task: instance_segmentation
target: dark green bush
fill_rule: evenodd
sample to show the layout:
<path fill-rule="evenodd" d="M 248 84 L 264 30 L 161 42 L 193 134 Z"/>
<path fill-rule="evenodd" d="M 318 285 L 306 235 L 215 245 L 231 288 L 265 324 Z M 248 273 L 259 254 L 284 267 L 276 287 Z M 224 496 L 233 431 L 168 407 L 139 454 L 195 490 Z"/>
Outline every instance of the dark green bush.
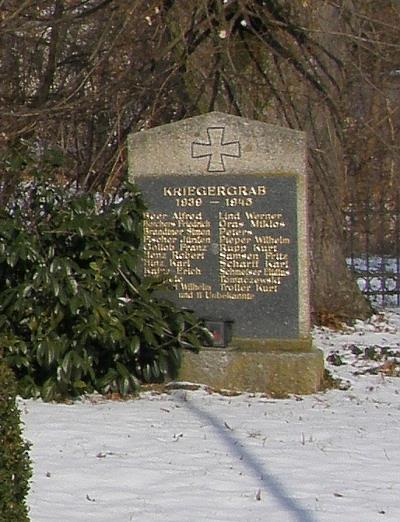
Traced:
<path fill-rule="evenodd" d="M 174 374 L 179 369 L 181 349 L 185 347 L 197 348 L 201 337 L 208 333 L 191 313 L 178 309 L 170 302 L 156 296 L 161 282 L 151 278 L 141 279 L 138 274 L 144 205 L 134 187 L 128 183 L 113 197 L 100 199 L 93 194 L 78 194 L 45 182 L 35 182 L 21 187 L 11 199 L 12 203 L 0 210 L 0 344 L 8 364 L 13 368 L 19 381 L 19 393 L 25 396 L 40 396 L 47 401 L 97 390 L 101 392 L 117 391 L 122 394 L 133 393 L 141 382 L 162 381 L 167 373 Z"/>
<path fill-rule="evenodd" d="M 0 520 L 6 522 L 23 522 L 29 520 L 25 498 L 28 492 L 31 473 L 30 461 L 28 454 L 28 446 L 22 439 L 19 412 L 16 406 L 16 384 L 12 371 L 0 360 Z"/>

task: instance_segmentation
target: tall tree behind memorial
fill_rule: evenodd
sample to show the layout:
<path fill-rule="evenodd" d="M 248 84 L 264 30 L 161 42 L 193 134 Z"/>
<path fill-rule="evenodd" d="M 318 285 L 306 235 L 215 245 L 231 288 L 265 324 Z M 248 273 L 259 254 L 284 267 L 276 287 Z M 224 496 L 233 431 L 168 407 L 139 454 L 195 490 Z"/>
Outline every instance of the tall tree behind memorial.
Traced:
<path fill-rule="evenodd" d="M 362 231 L 367 229 L 369 233 L 368 239 L 371 252 L 380 252 L 389 255 L 395 254 L 396 242 L 399 232 L 399 219 L 398 215 L 400 190 L 400 178 L 398 174 L 400 166 L 400 148 L 398 142 L 400 127 L 400 65 L 399 58 L 400 36 L 400 10 L 399 2 L 384 1 L 378 2 L 364 2 L 362 12 L 355 12 L 349 4 L 343 12 L 351 36 L 344 95 L 347 105 L 347 117 L 344 123 L 346 164 L 346 203 L 352 206 L 354 219 L 353 224 L 353 248 L 356 253 L 364 252 L 366 239 Z M 377 219 L 372 216 L 373 210 L 379 215 Z"/>

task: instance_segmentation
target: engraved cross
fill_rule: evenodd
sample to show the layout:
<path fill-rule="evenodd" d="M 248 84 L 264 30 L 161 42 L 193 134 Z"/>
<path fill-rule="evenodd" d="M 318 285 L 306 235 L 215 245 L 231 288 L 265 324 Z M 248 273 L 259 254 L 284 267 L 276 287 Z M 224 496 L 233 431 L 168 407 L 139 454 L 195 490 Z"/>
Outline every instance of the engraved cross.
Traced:
<path fill-rule="evenodd" d="M 196 158 L 209 157 L 208 166 L 207 168 L 208 172 L 225 172 L 224 157 L 225 156 L 240 158 L 240 141 L 224 142 L 224 135 L 225 127 L 209 127 L 207 130 L 208 142 L 192 142 L 192 158 Z"/>

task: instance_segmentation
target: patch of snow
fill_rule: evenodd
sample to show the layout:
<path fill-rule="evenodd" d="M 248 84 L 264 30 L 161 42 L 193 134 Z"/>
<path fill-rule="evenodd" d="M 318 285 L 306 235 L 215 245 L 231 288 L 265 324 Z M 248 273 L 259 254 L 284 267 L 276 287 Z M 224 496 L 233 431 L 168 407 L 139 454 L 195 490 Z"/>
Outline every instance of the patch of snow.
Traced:
<path fill-rule="evenodd" d="M 327 362 L 327 369 L 347 386 L 312 395 L 275 399 L 264 394 L 241 394 L 233 396 L 212 393 L 210 389 L 182 383 L 181 390 L 172 385 L 163 392 L 143 392 L 136 400 L 112 401 L 96 395 L 68 404 L 49 404 L 32 400 L 20 400 L 26 438 L 31 441 L 34 472 L 29 499 L 32 522 L 91 522 L 132 522 L 204 522 L 355 522 L 398 522 L 400 518 L 400 444 L 400 379 L 394 376 L 396 361 L 388 372 L 384 364 L 400 350 L 400 310 L 389 310 L 336 332 L 326 328 L 314 328 L 314 342 L 333 363 Z"/>

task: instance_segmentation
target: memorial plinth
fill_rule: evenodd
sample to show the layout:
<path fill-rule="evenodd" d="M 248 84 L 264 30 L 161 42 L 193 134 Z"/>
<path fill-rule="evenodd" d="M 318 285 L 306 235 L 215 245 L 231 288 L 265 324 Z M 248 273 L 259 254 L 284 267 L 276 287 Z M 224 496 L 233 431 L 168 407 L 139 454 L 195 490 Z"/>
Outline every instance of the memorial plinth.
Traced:
<path fill-rule="evenodd" d="M 130 176 L 141 190 L 148 208 L 144 224 L 144 276 L 166 276 L 175 288 L 170 297 L 180 306 L 194 310 L 198 316 L 207 320 L 232 325 L 232 339 L 228 346 L 185 355 L 180 377 L 222 388 L 226 387 L 254 391 L 306 393 L 317 390 L 323 377 L 323 361 L 321 352 L 313 350 L 310 336 L 305 146 L 305 133 L 221 113 L 211 113 L 130 135 L 129 140 Z"/>

